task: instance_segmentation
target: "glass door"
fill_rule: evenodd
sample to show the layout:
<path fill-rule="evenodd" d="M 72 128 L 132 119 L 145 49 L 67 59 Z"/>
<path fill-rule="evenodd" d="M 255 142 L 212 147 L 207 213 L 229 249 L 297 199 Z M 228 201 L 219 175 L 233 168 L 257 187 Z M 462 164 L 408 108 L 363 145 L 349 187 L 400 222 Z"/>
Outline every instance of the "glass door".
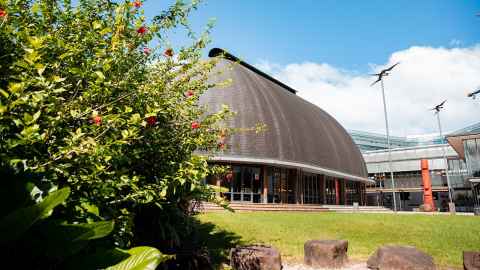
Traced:
<path fill-rule="evenodd" d="M 257 167 L 247 167 L 233 166 L 233 179 L 232 183 L 230 187 L 230 195 L 231 201 L 238 202 L 261 202 L 261 196 L 263 183 L 261 173 L 261 169 Z"/>
<path fill-rule="evenodd" d="M 242 187 L 242 201 L 247 202 L 251 202 L 252 200 L 253 175 L 252 168 L 243 168 Z"/>
<path fill-rule="evenodd" d="M 242 184 L 242 172 L 241 167 L 237 166 L 234 166 L 233 169 L 233 182 L 231 187 L 231 191 L 232 195 L 231 194 L 232 201 L 242 201 L 242 194 L 241 190 Z"/>

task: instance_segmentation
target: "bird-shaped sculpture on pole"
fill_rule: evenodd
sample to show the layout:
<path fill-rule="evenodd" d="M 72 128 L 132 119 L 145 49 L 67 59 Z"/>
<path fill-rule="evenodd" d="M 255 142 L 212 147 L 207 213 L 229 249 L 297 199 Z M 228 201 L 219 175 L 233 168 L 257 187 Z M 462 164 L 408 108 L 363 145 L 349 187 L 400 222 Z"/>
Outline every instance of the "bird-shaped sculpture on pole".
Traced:
<path fill-rule="evenodd" d="M 374 74 L 370 74 L 373 76 L 378 76 L 377 80 L 373 82 L 370 86 L 372 86 L 379 82 L 384 78 L 382 77 L 388 76 L 390 71 L 396 66 L 400 63 L 398 61 L 397 63 L 393 65 L 388 68 L 382 70 L 378 73 Z"/>
<path fill-rule="evenodd" d="M 399 62 L 398 62 L 388 68 L 382 70 L 378 73 L 374 74 L 370 74 L 373 76 L 378 76 L 377 80 L 372 83 L 371 86 L 375 85 L 377 82 L 381 82 L 382 97 L 383 101 L 384 113 L 386 132 L 387 142 L 388 153 L 389 167 L 390 176 L 392 185 L 393 209 L 396 213 L 397 210 L 395 190 L 395 183 L 394 179 L 392 166 L 391 147 L 388 118 L 387 111 L 387 105 L 385 96 L 385 92 L 383 78 L 389 75 L 393 68 L 399 64 Z"/>
<path fill-rule="evenodd" d="M 480 94 L 480 89 L 479 89 L 475 91 L 467 94 L 467 97 L 471 97 L 473 99 L 477 98 L 476 97 L 476 95 Z"/>
<path fill-rule="evenodd" d="M 445 170 L 447 181 L 449 199 L 450 203 L 449 208 L 450 212 L 454 211 L 453 195 L 453 191 L 451 187 L 449 172 L 448 167 L 448 161 L 445 146 L 445 144 L 442 144 L 442 149 L 444 162 L 445 166 Z M 440 111 L 444 108 L 444 104 L 445 104 L 447 100 L 445 100 L 431 109 L 429 110 L 435 111 L 435 114 L 437 118 L 438 127 L 439 131 L 439 135 L 442 140 L 444 140 L 444 137 L 442 133 L 442 129 L 440 117 Z"/>
<path fill-rule="evenodd" d="M 440 112 L 441 108 L 442 110 L 445 103 L 447 100 L 444 100 L 444 101 L 437 105 L 431 109 L 429 110 L 435 110 L 437 113 Z"/>

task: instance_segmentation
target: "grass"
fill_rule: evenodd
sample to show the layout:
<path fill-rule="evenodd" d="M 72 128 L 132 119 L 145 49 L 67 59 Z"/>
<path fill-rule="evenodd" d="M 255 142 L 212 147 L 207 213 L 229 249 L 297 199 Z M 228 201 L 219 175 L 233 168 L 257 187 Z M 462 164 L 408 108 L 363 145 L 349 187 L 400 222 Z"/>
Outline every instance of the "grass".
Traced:
<path fill-rule="evenodd" d="M 283 261 L 303 261 L 303 245 L 305 241 L 313 239 L 345 239 L 349 241 L 349 257 L 354 260 L 365 260 L 380 246 L 386 244 L 392 244 L 413 245 L 433 256 L 437 265 L 458 267 L 462 266 L 462 250 L 480 250 L 480 217 L 470 216 L 442 216 L 377 214 L 316 213 L 268 212 L 245 212 L 239 213 L 216 212 L 198 215 L 200 222 L 216 224 L 215 230 L 230 232 L 238 236 L 242 243 L 263 243 L 275 246 L 281 251 Z"/>

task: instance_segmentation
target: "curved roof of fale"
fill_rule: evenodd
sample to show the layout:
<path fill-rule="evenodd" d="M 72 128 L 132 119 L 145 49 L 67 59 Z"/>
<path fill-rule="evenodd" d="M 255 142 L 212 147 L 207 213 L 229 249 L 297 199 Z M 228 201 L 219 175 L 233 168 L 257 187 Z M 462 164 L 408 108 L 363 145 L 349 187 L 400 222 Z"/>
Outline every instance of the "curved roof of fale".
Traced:
<path fill-rule="evenodd" d="M 220 49 L 211 49 L 209 57 L 221 57 L 216 68 L 221 70 L 223 74 L 217 75 L 211 80 L 217 81 L 232 80 L 231 84 L 225 87 L 219 87 L 208 90 L 200 99 L 201 104 L 208 106 L 211 111 L 218 111 L 224 103 L 233 111 L 237 113 L 230 123 L 235 128 L 251 128 L 258 124 L 266 124 L 266 130 L 260 133 L 250 132 L 240 132 L 231 136 L 226 143 L 227 147 L 224 151 L 216 154 L 214 160 L 236 163 L 266 164 L 285 167 L 300 168 L 307 171 L 358 181 L 369 181 L 365 163 L 359 150 L 346 130 L 330 115 L 318 107 L 297 96 L 295 90 Z"/>

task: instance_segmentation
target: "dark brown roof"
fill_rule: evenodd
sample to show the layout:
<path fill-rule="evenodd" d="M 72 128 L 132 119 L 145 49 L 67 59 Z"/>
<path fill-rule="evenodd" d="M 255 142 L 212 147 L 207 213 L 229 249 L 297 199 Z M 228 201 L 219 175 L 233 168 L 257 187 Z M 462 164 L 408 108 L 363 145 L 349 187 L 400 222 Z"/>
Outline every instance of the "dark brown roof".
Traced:
<path fill-rule="evenodd" d="M 344 128 L 330 115 L 318 107 L 295 95 L 296 91 L 253 67 L 218 49 L 210 51 L 210 56 L 216 56 L 223 53 L 223 57 L 218 63 L 217 68 L 225 72 L 221 75 L 217 75 L 213 80 L 220 81 L 230 78 L 234 81 L 227 87 L 210 89 L 200 99 L 201 103 L 209 106 L 210 110 L 215 111 L 220 109 L 222 104 L 226 104 L 237 114 L 232 121 L 231 125 L 238 128 L 248 128 L 260 123 L 267 125 L 267 130 L 258 134 L 252 132 L 240 133 L 232 136 L 227 143 L 228 149 L 218 155 L 220 160 L 246 160 L 263 160 L 267 163 L 282 162 L 286 164 L 302 164 L 313 171 L 317 168 L 322 169 L 332 175 L 359 180 L 365 180 L 367 172 L 364 160 L 358 148 Z"/>

